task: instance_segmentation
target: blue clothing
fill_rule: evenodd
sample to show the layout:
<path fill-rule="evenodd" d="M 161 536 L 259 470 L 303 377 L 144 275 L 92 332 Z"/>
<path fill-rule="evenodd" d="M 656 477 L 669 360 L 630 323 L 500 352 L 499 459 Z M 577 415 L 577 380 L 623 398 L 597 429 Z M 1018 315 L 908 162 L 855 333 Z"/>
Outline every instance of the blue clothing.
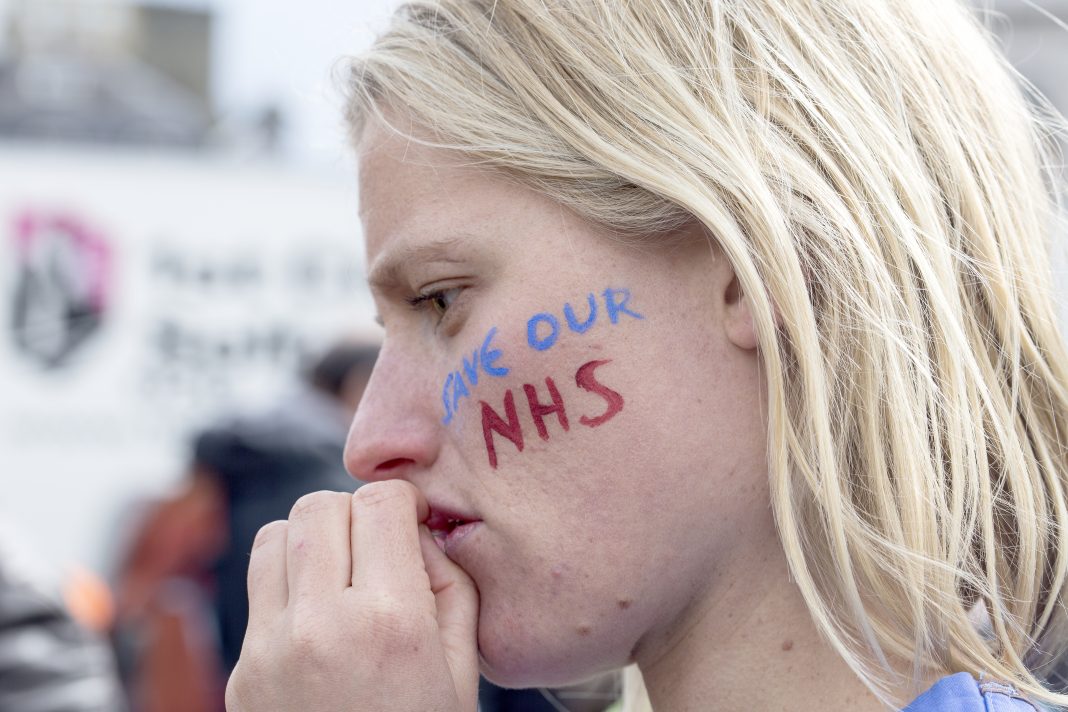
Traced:
<path fill-rule="evenodd" d="M 901 712 L 1036 712 L 1037 708 L 1029 702 L 1010 685 L 992 680 L 976 681 L 969 673 L 961 672 L 943 678 L 905 708 Z"/>

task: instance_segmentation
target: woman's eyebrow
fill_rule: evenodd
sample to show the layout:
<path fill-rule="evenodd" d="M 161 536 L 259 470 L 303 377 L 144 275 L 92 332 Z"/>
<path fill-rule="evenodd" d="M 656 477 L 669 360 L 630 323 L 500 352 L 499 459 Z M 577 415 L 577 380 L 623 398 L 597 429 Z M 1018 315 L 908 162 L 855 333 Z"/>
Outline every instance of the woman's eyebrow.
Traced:
<path fill-rule="evenodd" d="M 391 249 L 387 248 L 374 262 L 368 271 L 368 282 L 372 291 L 386 291 L 400 280 L 400 275 L 405 265 L 414 262 L 461 262 L 454 254 L 458 246 L 463 242 L 466 235 L 453 235 L 420 242 L 402 241 Z"/>

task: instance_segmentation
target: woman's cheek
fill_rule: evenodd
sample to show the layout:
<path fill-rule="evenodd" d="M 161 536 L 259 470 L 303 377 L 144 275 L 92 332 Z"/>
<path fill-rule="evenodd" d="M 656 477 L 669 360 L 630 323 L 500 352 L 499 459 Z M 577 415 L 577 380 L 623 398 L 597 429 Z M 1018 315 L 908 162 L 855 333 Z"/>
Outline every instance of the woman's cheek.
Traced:
<path fill-rule="evenodd" d="M 479 456 L 470 459 L 494 471 L 519 465 L 534 454 L 567 446 L 569 440 L 588 441 L 579 432 L 594 431 L 608 425 L 628 407 L 623 386 L 626 365 L 617 362 L 632 339 L 626 338 L 626 330 L 644 327 L 645 318 L 637 309 L 628 289 L 605 288 L 599 294 L 589 291 L 580 309 L 565 301 L 557 317 L 551 312 L 536 312 L 507 328 L 491 325 L 478 343 L 468 350 L 442 379 L 441 408 L 443 425 L 454 430 L 468 452 L 481 451 Z"/>

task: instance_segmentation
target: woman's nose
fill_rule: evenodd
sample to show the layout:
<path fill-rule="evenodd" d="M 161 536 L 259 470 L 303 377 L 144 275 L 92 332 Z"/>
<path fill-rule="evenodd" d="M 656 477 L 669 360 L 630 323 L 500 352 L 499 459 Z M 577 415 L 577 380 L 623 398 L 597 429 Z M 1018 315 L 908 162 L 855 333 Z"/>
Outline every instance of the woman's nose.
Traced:
<path fill-rule="evenodd" d="M 439 437 L 438 422 L 428 384 L 430 374 L 401 358 L 399 354 L 390 353 L 387 346 L 381 353 L 359 405 L 349 432 L 344 455 L 345 467 L 354 478 L 365 482 L 406 477 L 412 470 L 429 468 L 437 457 Z"/>

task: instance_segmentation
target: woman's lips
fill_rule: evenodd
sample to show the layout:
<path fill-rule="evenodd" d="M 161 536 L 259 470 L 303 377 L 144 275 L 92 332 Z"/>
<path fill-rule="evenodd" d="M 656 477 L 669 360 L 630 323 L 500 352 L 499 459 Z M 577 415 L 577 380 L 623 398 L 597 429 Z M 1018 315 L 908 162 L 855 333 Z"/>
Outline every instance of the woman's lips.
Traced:
<path fill-rule="evenodd" d="M 480 521 L 470 521 L 454 528 L 442 537 L 435 539 L 443 551 L 451 558 L 462 541 L 478 528 L 481 523 Z"/>
<path fill-rule="evenodd" d="M 430 515 L 426 521 L 426 525 L 434 537 L 440 549 L 452 558 L 452 554 L 464 539 L 477 529 L 482 521 L 470 516 L 435 507 L 431 504 Z"/>

